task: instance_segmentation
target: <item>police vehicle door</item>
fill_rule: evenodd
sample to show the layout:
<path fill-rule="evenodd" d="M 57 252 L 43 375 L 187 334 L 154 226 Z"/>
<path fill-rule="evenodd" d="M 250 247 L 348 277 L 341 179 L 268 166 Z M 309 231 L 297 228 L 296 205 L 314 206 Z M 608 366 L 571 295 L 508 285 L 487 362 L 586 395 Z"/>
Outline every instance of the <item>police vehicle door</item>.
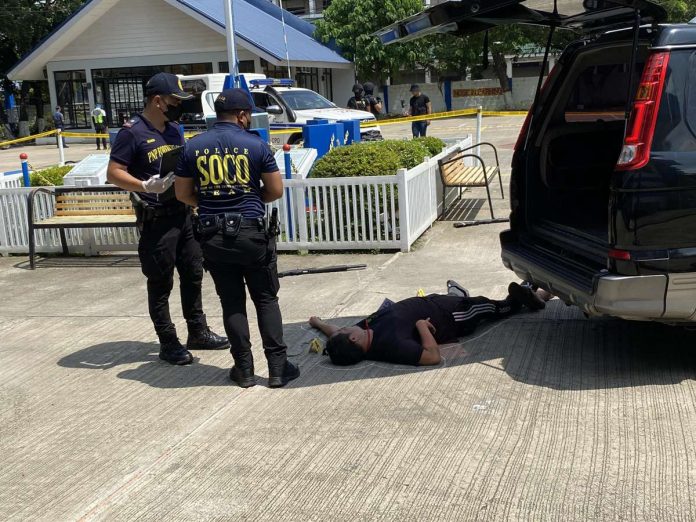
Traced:
<path fill-rule="evenodd" d="M 267 111 L 268 106 L 276 106 L 283 112 L 279 113 L 275 113 L 269 112 L 269 123 L 287 123 L 288 119 L 283 107 L 277 99 L 268 93 L 262 92 L 252 92 L 254 103 L 260 110 Z"/>

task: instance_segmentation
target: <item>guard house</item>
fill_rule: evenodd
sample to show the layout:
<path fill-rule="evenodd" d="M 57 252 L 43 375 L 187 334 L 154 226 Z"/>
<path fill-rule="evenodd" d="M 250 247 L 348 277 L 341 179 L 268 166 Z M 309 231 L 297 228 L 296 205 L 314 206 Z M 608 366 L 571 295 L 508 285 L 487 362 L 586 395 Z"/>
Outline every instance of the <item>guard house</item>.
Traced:
<path fill-rule="evenodd" d="M 78 129 L 91 127 L 90 113 L 96 102 L 104 105 L 109 126 L 119 125 L 125 115 L 140 111 L 144 104 L 144 84 L 150 76 L 161 71 L 177 74 L 202 74 L 228 71 L 223 0 L 89 0 L 11 69 L 7 75 L 14 80 L 47 80 L 52 107 L 63 106 L 67 128 Z M 235 34 L 240 72 L 264 73 L 270 77 L 287 78 L 289 61 L 290 73 L 300 87 L 310 88 L 341 105 L 350 97 L 355 77 L 354 65 L 337 52 L 313 38 L 315 26 L 266 0 L 234 0 Z"/>

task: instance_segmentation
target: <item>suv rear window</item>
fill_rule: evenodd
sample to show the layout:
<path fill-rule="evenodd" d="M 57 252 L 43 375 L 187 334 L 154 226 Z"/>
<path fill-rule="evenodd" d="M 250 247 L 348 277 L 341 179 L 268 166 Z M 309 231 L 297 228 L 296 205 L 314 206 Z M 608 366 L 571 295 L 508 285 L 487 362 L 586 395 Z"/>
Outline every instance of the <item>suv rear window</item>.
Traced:
<path fill-rule="evenodd" d="M 565 122 L 572 122 L 624 120 L 630 68 L 629 64 L 625 63 L 592 65 L 581 72 L 566 105 L 565 114 Z M 642 72 L 643 64 L 639 63 L 636 68 L 634 80 L 639 81 Z"/>

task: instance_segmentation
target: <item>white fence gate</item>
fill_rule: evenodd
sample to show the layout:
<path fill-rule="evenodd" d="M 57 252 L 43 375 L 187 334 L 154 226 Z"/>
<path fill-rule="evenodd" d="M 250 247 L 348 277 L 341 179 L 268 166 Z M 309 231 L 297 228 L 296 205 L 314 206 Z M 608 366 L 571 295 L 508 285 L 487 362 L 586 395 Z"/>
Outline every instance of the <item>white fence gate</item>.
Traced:
<path fill-rule="evenodd" d="M 408 251 L 413 243 L 431 226 L 440 213 L 442 188 L 437 160 L 459 147 L 471 145 L 471 137 L 444 149 L 442 153 L 409 170 L 401 169 L 396 175 L 388 176 L 337 178 L 311 178 L 286 180 L 284 197 L 267 206 L 270 210 L 277 207 L 281 226 L 278 249 L 286 251 L 309 250 L 359 250 L 388 249 Z M 28 253 L 27 201 L 31 188 L 0 188 L 0 255 Z M 103 228 L 94 229 L 66 229 L 67 241 L 71 252 L 92 255 L 102 251 L 131 251 L 137 249 L 138 233 L 135 228 Z M 61 252 L 58 230 L 36 230 L 36 247 L 38 253 Z M 40 192 L 35 199 L 35 219 L 39 220 L 53 215 L 54 197 Z"/>

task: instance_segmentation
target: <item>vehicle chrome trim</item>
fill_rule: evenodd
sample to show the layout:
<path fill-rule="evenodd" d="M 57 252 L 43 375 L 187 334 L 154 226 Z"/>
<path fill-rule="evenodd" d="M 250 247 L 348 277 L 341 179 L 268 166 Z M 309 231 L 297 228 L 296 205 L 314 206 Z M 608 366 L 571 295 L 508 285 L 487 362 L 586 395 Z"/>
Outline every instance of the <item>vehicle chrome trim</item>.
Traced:
<path fill-rule="evenodd" d="M 670 45 L 650 47 L 648 50 L 651 51 L 667 51 L 683 49 L 696 49 L 696 44 L 680 44 L 678 45 Z"/>

